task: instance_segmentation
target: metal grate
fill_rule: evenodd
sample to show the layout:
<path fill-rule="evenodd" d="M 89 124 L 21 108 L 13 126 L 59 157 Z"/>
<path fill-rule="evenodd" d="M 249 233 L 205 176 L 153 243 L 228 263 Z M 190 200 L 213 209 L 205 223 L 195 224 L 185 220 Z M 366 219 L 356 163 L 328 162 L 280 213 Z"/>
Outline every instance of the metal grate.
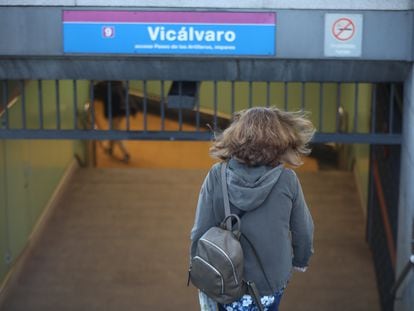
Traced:
<path fill-rule="evenodd" d="M 310 116 L 318 131 L 313 142 L 367 143 L 376 144 L 399 144 L 401 140 L 401 129 L 393 124 L 396 101 L 396 84 L 390 84 L 387 103 L 389 107 L 388 128 L 378 128 L 373 126 L 377 121 L 375 112 L 378 106 L 376 84 L 346 83 L 246 81 L 152 81 L 148 80 L 114 81 L 68 80 L 3 80 L 1 84 L 1 121 L 0 138 L 15 139 L 130 139 L 153 140 L 209 140 L 213 138 L 213 132 L 209 129 L 218 130 L 225 128 L 231 120 L 233 113 L 239 110 L 257 106 L 275 106 L 284 110 L 304 110 L 310 112 Z"/>

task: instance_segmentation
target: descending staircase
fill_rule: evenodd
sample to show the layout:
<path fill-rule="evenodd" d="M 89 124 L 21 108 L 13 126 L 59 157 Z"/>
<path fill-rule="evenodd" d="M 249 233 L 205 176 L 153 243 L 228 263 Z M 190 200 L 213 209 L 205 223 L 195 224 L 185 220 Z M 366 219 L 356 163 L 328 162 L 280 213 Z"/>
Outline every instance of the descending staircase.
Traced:
<path fill-rule="evenodd" d="M 199 189 L 207 170 L 139 169 L 82 169 L 77 172 L 20 273 L 14 277 L 0 310 L 4 311 L 123 310 L 158 310 L 163 311 L 198 310 L 196 290 L 186 285 L 189 238 Z M 364 239 L 364 221 L 353 178 L 350 173 L 331 171 L 300 173 L 303 186 L 315 223 L 315 252 L 309 271 L 303 274 L 294 274 L 282 302 L 281 310 L 306 311 L 319 310 L 370 311 L 379 310 L 371 257 Z"/>
<path fill-rule="evenodd" d="M 324 310 L 347 311 L 379 311 L 380 308 L 371 253 L 365 239 L 365 222 L 361 205 L 352 173 L 340 171 L 325 171 L 321 172 L 307 172 L 299 173 L 304 192 L 315 223 L 314 244 L 315 251 L 307 273 L 295 273 L 281 304 L 281 310 L 303 311 Z"/>

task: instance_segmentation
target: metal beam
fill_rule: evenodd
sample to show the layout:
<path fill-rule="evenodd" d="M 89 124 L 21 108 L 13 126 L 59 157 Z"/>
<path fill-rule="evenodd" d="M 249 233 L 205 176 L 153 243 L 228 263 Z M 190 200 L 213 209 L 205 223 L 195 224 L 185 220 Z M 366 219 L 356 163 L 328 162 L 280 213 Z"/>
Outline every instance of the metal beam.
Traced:
<path fill-rule="evenodd" d="M 396 145 L 401 144 L 401 134 L 374 134 L 340 133 L 316 133 L 314 138 L 313 138 L 312 142 L 317 143 L 326 143 L 330 142 L 335 143 L 352 144 L 356 143 L 369 144 L 387 144 Z"/>
<path fill-rule="evenodd" d="M 85 140 L 167 140 L 171 141 L 178 140 L 194 141 L 195 140 L 208 141 L 213 138 L 213 134 L 210 132 L 164 131 L 130 131 L 108 130 L 0 130 L 0 139 L 54 139 Z"/>
<path fill-rule="evenodd" d="M 334 9 L 359 10 L 409 10 L 413 8 L 413 4 L 411 0 L 401 0 L 397 1 L 381 0 L 358 1 L 352 0 L 315 0 L 311 1 L 307 0 L 281 0 L 275 1 L 261 0 L 257 1 L 245 0 L 230 0 L 226 1 L 218 0 L 202 0 L 198 1 L 188 0 L 149 0 L 145 1 L 129 0 L 0 0 L 0 5 L 21 6 L 98 6 L 111 7 L 109 6 L 139 7 L 143 8 L 148 7 L 191 8 L 205 8 L 222 9 L 227 8 L 274 9 Z"/>
<path fill-rule="evenodd" d="M 188 58 L 118 57 L 79 57 L 41 57 L 19 58 L 6 57 L 0 58 L 0 79 L 71 79 L 104 80 L 166 80 L 197 81 L 209 80 L 258 81 L 284 81 L 288 82 L 303 81 L 336 82 L 403 82 L 409 73 L 410 63 L 399 61 L 300 60 L 272 59 L 247 59 Z"/>
<path fill-rule="evenodd" d="M 64 7 L 54 6 L 0 7 L 0 55 L 9 56 L 32 57 L 39 56 L 76 58 L 86 54 L 73 54 L 65 53 L 63 47 L 63 30 L 62 11 L 67 9 L 76 10 L 136 10 L 141 11 L 150 9 L 147 4 L 142 8 L 132 6 L 128 8 L 124 6 L 100 7 Z M 262 9 L 264 12 L 276 12 L 276 25 L 275 40 L 276 55 L 265 56 L 270 59 L 305 59 L 309 60 L 320 59 L 325 60 L 331 58 L 325 56 L 324 49 L 325 32 L 331 32 L 330 28 L 325 25 L 325 14 L 336 12 L 330 9 L 315 9 L 313 0 L 307 9 Z M 380 10 L 368 10 L 352 11 L 352 13 L 363 15 L 362 53 L 358 58 L 348 57 L 347 60 L 356 60 L 408 61 L 413 60 L 413 11 Z M 157 54 L 136 54 L 132 51 L 127 55 L 140 58 L 154 56 Z M 166 6 L 161 9 L 173 12 L 180 9 Z M 212 11 L 212 8 L 197 8 L 192 11 Z M 120 54 L 109 55 L 99 54 L 119 58 L 126 55 Z M 250 11 L 256 7 L 256 1 L 251 1 Z M 236 7 L 231 10 L 242 12 L 248 10 Z M 236 56 L 218 56 L 222 58 L 234 59 Z M 340 9 L 337 2 L 333 9 Z M 360 3 L 368 1 L 354 1 L 354 4 Z M 214 11 L 220 10 L 220 6 L 216 6 Z M 89 53 L 85 55 L 93 56 L 98 54 Z M 185 58 L 192 59 L 190 54 Z M 332 1 L 324 1 L 326 5 Z M 200 5 L 197 0 L 194 5 Z M 157 53 L 155 50 L 147 53 Z M 335 11 L 344 14 L 347 12 Z"/>
<path fill-rule="evenodd" d="M 210 141 L 214 139 L 214 133 L 207 131 L 131 131 L 109 130 L 27 130 L 14 129 L 10 130 L 4 129 L 0 131 L 0 139 L 47 139 L 102 140 L 168 140 L 172 141 L 177 140 L 192 141 L 196 140 L 201 141 Z M 401 135 L 397 134 L 350 134 L 328 133 L 317 133 L 312 141 L 314 143 L 324 143 L 331 142 L 349 144 L 357 143 L 382 144 L 401 144 Z"/>
<path fill-rule="evenodd" d="M 404 86 L 405 94 L 404 93 L 403 123 L 401 153 L 400 180 L 398 220 L 397 260 L 396 273 L 396 279 L 400 275 L 409 260 L 414 250 L 414 190 L 414 126 L 414 67 L 411 67 L 410 74 Z M 394 311 L 411 311 L 414 305 L 414 272 L 406 277 L 405 281 L 397 292 Z"/>

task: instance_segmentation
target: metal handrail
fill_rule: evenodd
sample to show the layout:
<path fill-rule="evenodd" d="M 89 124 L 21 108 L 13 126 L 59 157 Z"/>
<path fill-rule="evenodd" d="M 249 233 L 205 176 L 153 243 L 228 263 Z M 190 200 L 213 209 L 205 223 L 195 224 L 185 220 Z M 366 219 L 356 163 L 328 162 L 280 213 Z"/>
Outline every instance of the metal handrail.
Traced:
<path fill-rule="evenodd" d="M 400 274 L 391 290 L 391 294 L 395 296 L 396 292 L 402 284 L 408 275 L 412 268 L 414 268 L 414 254 L 412 254 L 408 262 L 404 267 Z"/>
<path fill-rule="evenodd" d="M 392 267 L 395 269 L 396 263 L 396 248 L 394 240 L 394 237 L 388 211 L 387 203 L 385 198 L 384 191 L 381 181 L 381 177 L 379 171 L 378 162 L 375 157 L 373 160 L 372 166 L 373 182 L 375 187 L 378 200 L 378 204 L 383 227 L 385 233 L 386 241 L 386 245 L 388 250 L 389 258 L 390 258 Z"/>

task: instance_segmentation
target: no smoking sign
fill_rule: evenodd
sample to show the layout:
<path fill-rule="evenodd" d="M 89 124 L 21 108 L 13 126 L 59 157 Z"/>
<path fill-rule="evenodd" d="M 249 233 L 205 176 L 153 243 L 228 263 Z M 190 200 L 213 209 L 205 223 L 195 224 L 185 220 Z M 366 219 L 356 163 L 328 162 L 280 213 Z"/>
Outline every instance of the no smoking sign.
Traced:
<path fill-rule="evenodd" d="M 345 15 L 337 14 L 325 14 L 325 41 L 324 52 L 325 56 L 342 57 L 357 57 L 361 56 L 362 36 L 362 23 L 363 17 L 359 14 L 349 14 Z"/>
<path fill-rule="evenodd" d="M 351 39 L 355 33 L 355 26 L 352 20 L 348 18 L 341 18 L 338 20 L 333 24 L 332 31 L 333 36 L 338 40 L 342 41 L 346 41 Z"/>

